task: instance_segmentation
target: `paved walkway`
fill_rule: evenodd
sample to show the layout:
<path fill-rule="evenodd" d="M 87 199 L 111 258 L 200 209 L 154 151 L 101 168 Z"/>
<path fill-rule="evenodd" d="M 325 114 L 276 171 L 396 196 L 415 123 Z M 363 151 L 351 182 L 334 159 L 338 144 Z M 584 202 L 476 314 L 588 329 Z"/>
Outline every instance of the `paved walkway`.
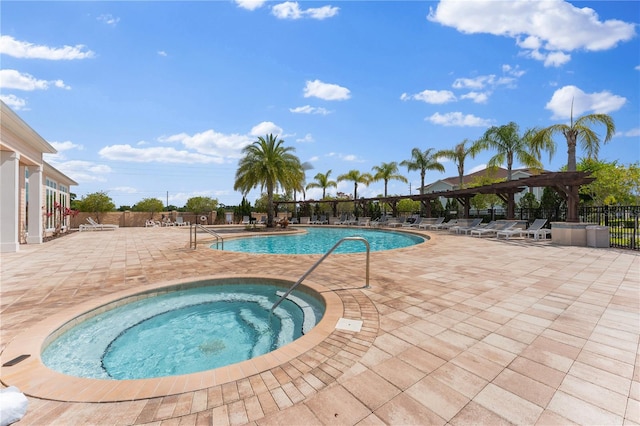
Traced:
<path fill-rule="evenodd" d="M 425 245 L 371 254 L 371 289 L 358 289 L 364 281 L 364 254 L 330 256 L 309 278 L 335 291 L 343 301 L 345 318 L 364 320 L 361 332 L 335 330 L 327 339 L 303 355 L 274 368 L 219 385 L 161 397 L 110 403 L 75 403 L 29 397 L 28 413 L 17 425 L 224 424 L 288 425 L 451 424 L 640 424 L 640 256 L 636 253 L 612 249 L 562 247 L 546 242 L 486 239 L 452 235 L 439 231 Z M 77 233 L 40 245 L 23 246 L 19 253 L 1 254 L 1 351 L 21 333 L 61 311 L 99 297 L 133 288 L 142 290 L 163 282 L 217 275 L 274 275 L 298 279 L 319 256 L 248 255 L 203 249 L 189 250 L 187 228 L 129 228 L 112 231 Z M 6 367 L 1 372 L 3 386 L 11 385 Z"/>

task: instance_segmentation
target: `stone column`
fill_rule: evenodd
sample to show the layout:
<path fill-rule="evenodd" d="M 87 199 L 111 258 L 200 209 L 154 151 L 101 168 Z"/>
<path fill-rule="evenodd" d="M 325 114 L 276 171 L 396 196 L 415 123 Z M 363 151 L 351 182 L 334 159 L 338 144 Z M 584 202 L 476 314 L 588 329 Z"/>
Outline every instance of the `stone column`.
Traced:
<path fill-rule="evenodd" d="M 42 211 L 44 197 L 43 192 L 43 171 L 42 166 L 29 166 L 29 190 L 28 198 L 29 202 L 28 211 L 28 229 L 27 244 L 41 244 L 43 241 L 43 209 Z"/>
<path fill-rule="evenodd" d="M 19 154 L 14 152 L 6 151 L 0 151 L 0 181 L 1 185 L 0 216 L 0 252 L 15 252 L 19 250 L 19 195 L 20 191 L 19 184 Z"/>

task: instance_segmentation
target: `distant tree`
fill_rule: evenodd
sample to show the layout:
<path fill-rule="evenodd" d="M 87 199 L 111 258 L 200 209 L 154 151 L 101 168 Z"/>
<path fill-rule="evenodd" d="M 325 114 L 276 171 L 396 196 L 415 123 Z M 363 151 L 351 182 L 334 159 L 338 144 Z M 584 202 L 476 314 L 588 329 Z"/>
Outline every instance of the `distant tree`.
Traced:
<path fill-rule="evenodd" d="M 610 162 L 600 161 L 589 159 L 583 159 L 577 166 L 577 170 L 589 172 L 591 176 L 595 178 L 594 182 L 580 186 L 580 194 L 587 195 L 592 201 L 588 203 L 598 206 L 605 205 L 638 205 L 640 198 L 640 163 L 637 162 L 628 166 L 620 165 L 616 161 Z"/>
<path fill-rule="evenodd" d="M 397 206 L 397 211 L 402 212 L 409 214 L 413 214 L 420 211 L 421 204 L 419 201 L 415 201 L 407 198 L 406 199 L 402 199 L 398 201 Z"/>
<path fill-rule="evenodd" d="M 489 208 L 493 210 L 497 206 L 503 204 L 503 201 L 495 194 L 477 194 L 470 199 L 471 206 L 477 210 Z M 489 168 L 487 170 L 487 174 L 475 177 L 469 185 L 469 187 L 476 187 L 489 185 L 503 181 L 505 179 L 496 178 Z"/>
<path fill-rule="evenodd" d="M 362 173 L 355 169 L 348 172 L 337 177 L 337 182 L 346 181 L 350 181 L 354 182 L 354 189 L 353 200 L 355 201 L 357 198 L 357 193 L 358 185 L 361 184 L 368 186 L 372 180 L 372 176 L 368 173 Z"/>
<path fill-rule="evenodd" d="M 166 210 L 169 211 L 180 211 L 182 210 L 178 207 L 174 205 L 168 205 L 167 207 L 166 205 Z"/>
<path fill-rule="evenodd" d="M 536 197 L 532 192 L 528 192 L 522 196 L 519 201 L 519 206 L 520 208 L 529 209 L 536 209 L 540 207 L 540 204 L 536 198 Z"/>
<path fill-rule="evenodd" d="M 237 206 L 235 210 L 234 208 L 234 213 L 236 217 L 237 218 L 241 218 L 245 216 L 251 216 L 251 210 L 252 212 L 251 203 L 245 198 L 247 197 L 243 197 L 241 202 L 239 206 Z"/>
<path fill-rule="evenodd" d="M 284 142 L 270 134 L 265 137 L 259 137 L 257 141 L 243 149 L 244 158 L 240 159 L 235 179 L 234 190 L 241 190 L 245 195 L 252 189 L 258 187 L 267 192 L 267 227 L 274 227 L 274 194 L 279 187 L 285 190 L 299 190 L 303 188 L 304 177 L 304 170 L 298 157 L 293 154 L 294 148 L 283 146 Z"/>
<path fill-rule="evenodd" d="M 91 193 L 84 196 L 78 201 L 78 210 L 84 212 L 90 212 L 95 214 L 97 222 L 100 223 L 102 213 L 106 213 L 115 209 L 115 205 L 112 200 L 105 191 L 98 191 L 100 192 Z"/>
<path fill-rule="evenodd" d="M 391 162 L 387 163 L 383 162 L 378 166 L 373 166 L 372 171 L 374 172 L 373 177 L 371 180 L 372 182 L 381 180 L 384 181 L 384 197 L 387 197 L 387 189 L 389 180 L 398 180 L 407 184 L 408 180 L 404 176 L 398 173 L 398 166 L 397 162 Z"/>
<path fill-rule="evenodd" d="M 131 206 L 127 205 L 122 205 L 117 208 L 117 211 L 123 212 L 127 211 L 131 211 Z"/>
<path fill-rule="evenodd" d="M 474 158 L 482 149 L 482 145 L 477 141 L 471 143 L 467 138 L 457 145 L 452 149 L 438 151 L 434 156 L 438 158 L 444 158 L 452 160 L 457 166 L 459 177 L 459 189 L 463 189 L 463 181 L 466 157 Z M 470 146 L 466 146 L 469 142 Z"/>
<path fill-rule="evenodd" d="M 606 129 L 606 135 L 603 142 L 608 143 L 615 134 L 615 125 L 612 117 L 606 114 L 590 114 L 581 116 L 574 121 L 573 116 L 573 102 L 571 108 L 571 118 L 569 124 L 555 124 L 540 130 L 536 134 L 533 139 L 534 145 L 541 145 L 554 144 L 552 138 L 555 134 L 560 133 L 565 137 L 568 149 L 568 154 L 567 171 L 576 171 L 577 162 L 576 157 L 576 147 L 579 142 L 581 147 L 586 152 L 587 158 L 597 160 L 600 143 L 600 138 L 596 132 L 590 127 L 596 124 L 604 125 Z"/>
<path fill-rule="evenodd" d="M 420 195 L 424 195 L 425 180 L 426 172 L 430 170 L 439 171 L 443 173 L 445 172 L 444 166 L 439 162 L 437 157 L 434 153 L 434 148 L 429 148 L 424 151 L 418 148 L 413 148 L 411 152 L 412 156 L 411 160 L 405 160 L 400 163 L 401 166 L 406 166 L 408 171 L 420 171 L 421 182 L 420 189 Z"/>
<path fill-rule="evenodd" d="M 546 143 L 542 145 L 533 145 L 533 136 L 537 133 L 538 129 L 529 129 L 520 137 L 518 125 L 514 122 L 510 122 L 509 124 L 500 126 L 494 126 L 488 129 L 477 143 L 483 149 L 493 149 L 498 152 L 487 162 L 488 167 L 496 167 L 506 164 L 507 168 L 507 180 L 512 180 L 512 170 L 515 159 L 522 165 L 531 168 L 538 169 L 542 169 L 542 165 L 540 161 L 540 150 L 546 150 L 553 154 L 554 150 L 554 144 L 547 140 L 541 141 Z"/>
<path fill-rule="evenodd" d="M 193 213 L 197 215 L 200 214 L 207 214 L 216 210 L 218 204 L 218 200 L 208 197 L 197 196 L 199 197 L 193 197 L 188 199 L 185 205 L 185 211 Z"/>
<path fill-rule="evenodd" d="M 337 183 L 334 181 L 329 179 L 330 173 L 331 175 L 332 170 L 328 170 L 325 174 L 321 173 L 317 173 L 314 178 L 317 182 L 312 182 L 306 185 L 307 192 L 311 188 L 321 188 L 323 192 L 322 193 L 322 199 L 325 199 L 326 195 L 326 189 L 330 187 L 337 187 Z"/>
<path fill-rule="evenodd" d="M 549 187 L 544 187 L 542 195 L 540 201 L 540 206 L 546 213 L 547 211 L 547 216 L 552 216 L 557 217 L 560 209 L 566 204 L 562 196 L 555 190 Z"/>
<path fill-rule="evenodd" d="M 156 198 L 145 198 L 137 203 L 132 207 L 132 211 L 137 212 L 150 212 L 150 218 L 153 218 L 153 214 L 163 211 L 164 207 L 163 203 L 160 199 Z"/>

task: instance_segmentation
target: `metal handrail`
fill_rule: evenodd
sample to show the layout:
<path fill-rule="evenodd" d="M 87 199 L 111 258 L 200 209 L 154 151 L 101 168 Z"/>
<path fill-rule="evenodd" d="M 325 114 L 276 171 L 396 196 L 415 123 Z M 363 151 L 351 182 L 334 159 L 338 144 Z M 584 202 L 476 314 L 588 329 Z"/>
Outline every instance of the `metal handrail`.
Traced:
<path fill-rule="evenodd" d="M 289 288 L 271 308 L 270 312 L 272 313 L 277 306 L 311 273 L 315 270 L 317 266 L 329 256 L 339 245 L 348 240 L 353 240 L 362 241 L 366 247 L 366 280 L 364 288 L 370 288 L 369 283 L 370 245 L 366 238 L 355 236 L 350 237 L 345 237 L 340 240 L 326 253 L 308 270 L 301 277 L 298 281 Z"/>
<path fill-rule="evenodd" d="M 190 248 L 197 249 L 197 230 L 199 229 L 204 231 L 216 238 L 216 249 L 218 249 L 218 245 L 221 241 L 222 249 L 224 251 L 224 240 L 222 236 L 216 232 L 199 224 L 192 224 L 190 227 Z"/>

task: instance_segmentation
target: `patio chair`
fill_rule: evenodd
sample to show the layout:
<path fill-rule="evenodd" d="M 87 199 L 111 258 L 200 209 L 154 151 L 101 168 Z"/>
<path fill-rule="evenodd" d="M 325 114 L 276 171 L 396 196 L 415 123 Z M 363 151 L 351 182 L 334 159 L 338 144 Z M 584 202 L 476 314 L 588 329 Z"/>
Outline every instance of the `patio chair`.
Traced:
<path fill-rule="evenodd" d="M 497 222 L 495 221 L 491 221 L 487 223 L 482 224 L 482 222 L 473 227 L 470 227 L 466 229 L 462 229 L 461 228 L 460 233 L 465 233 L 463 234 L 468 235 L 471 231 L 479 229 L 491 229 L 496 226 Z"/>
<path fill-rule="evenodd" d="M 460 224 L 449 228 L 450 233 L 451 232 L 455 232 L 457 234 L 463 233 L 465 234 L 471 229 L 477 228 L 482 222 L 483 218 L 475 218 L 475 219 L 467 221 L 468 222 L 464 224 Z"/>
<path fill-rule="evenodd" d="M 436 221 L 424 221 L 418 225 L 419 230 L 420 229 L 429 229 L 433 226 L 441 225 L 444 221 L 445 217 L 439 217 L 434 220 Z"/>
<path fill-rule="evenodd" d="M 481 237 L 489 235 L 495 234 L 499 231 L 507 230 L 515 226 L 516 222 L 514 221 L 508 221 L 506 222 L 496 222 L 495 226 L 491 227 L 492 228 L 487 227 L 475 229 L 469 232 L 471 236 Z"/>
<path fill-rule="evenodd" d="M 413 227 L 417 228 L 422 221 L 423 219 L 422 217 L 418 215 L 414 215 L 413 217 L 413 221 L 412 221 L 409 223 L 406 222 L 402 224 L 402 227 Z"/>
<path fill-rule="evenodd" d="M 370 221 L 370 226 L 374 227 L 378 227 L 386 225 L 387 221 L 388 223 L 389 218 L 388 216 L 383 214 L 378 218 L 372 221 Z"/>
<path fill-rule="evenodd" d="M 444 221 L 439 224 L 435 225 L 433 225 L 428 229 L 435 230 L 441 230 L 447 229 L 452 226 L 454 226 L 458 223 L 458 219 L 450 219 L 449 221 L 445 222 Z"/>
<path fill-rule="evenodd" d="M 243 216 L 243 218 L 241 224 L 245 225 L 249 225 L 251 221 L 250 218 L 250 216 Z"/>
<path fill-rule="evenodd" d="M 358 221 L 358 226 L 370 226 L 370 217 L 361 217 Z"/>
<path fill-rule="evenodd" d="M 538 235 L 547 235 L 547 231 L 550 232 L 550 230 L 546 230 L 542 231 L 542 227 L 546 224 L 547 220 L 545 219 L 536 219 L 527 229 L 523 229 L 517 228 L 502 230 L 496 233 L 496 237 L 499 239 L 502 235 L 506 240 L 513 236 L 520 236 L 520 237 L 531 234 L 534 235 L 534 239 L 538 239 Z"/>
<path fill-rule="evenodd" d="M 180 216 L 181 217 L 177 217 L 175 223 L 176 226 L 190 226 L 190 222 L 186 221 L 184 221 L 184 218 Z"/>
<path fill-rule="evenodd" d="M 87 217 L 87 222 L 89 222 L 89 228 L 94 228 L 89 230 L 114 230 L 118 228 L 119 228 L 119 226 L 114 224 L 101 224 L 97 222 L 92 218 L 91 217 Z M 87 225 L 85 225 L 85 228 L 87 228 Z"/>

